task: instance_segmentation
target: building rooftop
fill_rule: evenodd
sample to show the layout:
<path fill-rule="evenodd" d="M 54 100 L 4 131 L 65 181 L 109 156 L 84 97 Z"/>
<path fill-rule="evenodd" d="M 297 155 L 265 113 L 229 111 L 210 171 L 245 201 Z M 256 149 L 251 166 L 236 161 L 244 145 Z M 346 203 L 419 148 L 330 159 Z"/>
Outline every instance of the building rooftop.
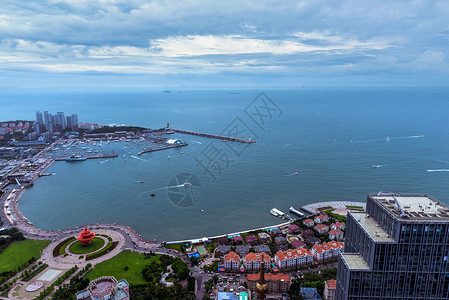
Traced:
<path fill-rule="evenodd" d="M 402 220 L 408 220 L 406 219 L 414 220 L 421 219 L 438 220 L 447 219 L 444 221 L 449 221 L 449 208 L 445 205 L 434 199 L 426 195 L 415 195 L 383 194 L 379 193 L 378 195 L 370 195 L 369 197 L 377 202 L 398 218 Z M 401 214 L 406 214 L 402 218 Z M 400 208 L 398 207 L 397 203 L 399 204 Z M 397 200 L 396 204 L 395 198 Z"/>
<path fill-rule="evenodd" d="M 363 258 L 358 254 L 356 254 L 342 253 L 341 256 L 344 262 L 348 267 L 349 269 L 354 270 L 370 270 L 369 266 L 367 264 Z"/>
<path fill-rule="evenodd" d="M 393 238 L 389 236 L 387 232 L 382 228 L 380 226 L 375 220 L 366 213 L 364 212 L 350 212 L 347 214 L 351 214 L 355 219 L 368 234 L 372 239 L 373 241 L 378 242 L 396 242 Z"/>

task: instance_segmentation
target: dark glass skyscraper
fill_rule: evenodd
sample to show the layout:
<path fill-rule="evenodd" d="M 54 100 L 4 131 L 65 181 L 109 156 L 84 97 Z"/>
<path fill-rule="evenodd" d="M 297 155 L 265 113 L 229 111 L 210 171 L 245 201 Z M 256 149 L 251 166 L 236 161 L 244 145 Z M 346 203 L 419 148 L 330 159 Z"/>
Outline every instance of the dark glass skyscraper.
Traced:
<path fill-rule="evenodd" d="M 442 300 L 449 299 L 449 275 L 447 261 L 449 254 L 449 208 L 438 201 L 426 195 L 403 195 L 382 192 L 376 195 L 369 195 L 367 201 L 367 212 L 352 212 L 348 213 L 346 232 L 345 251 L 339 256 L 336 295 L 335 299 L 341 300 L 436 299 Z"/>

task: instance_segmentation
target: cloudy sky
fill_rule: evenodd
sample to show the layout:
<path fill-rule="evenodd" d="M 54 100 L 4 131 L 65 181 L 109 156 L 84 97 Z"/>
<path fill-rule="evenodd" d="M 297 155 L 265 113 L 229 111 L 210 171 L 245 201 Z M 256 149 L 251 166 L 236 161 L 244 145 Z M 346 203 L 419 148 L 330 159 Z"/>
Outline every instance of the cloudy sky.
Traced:
<path fill-rule="evenodd" d="M 179 1 L 106 0 L 2 0 L 0 4 L 0 87 L 148 87 L 213 88 L 289 87 L 339 85 L 449 85 L 449 5 L 447 1 L 379 0 L 369 1 L 351 0 L 329 1 L 320 0 L 276 1 L 191 0 Z"/>

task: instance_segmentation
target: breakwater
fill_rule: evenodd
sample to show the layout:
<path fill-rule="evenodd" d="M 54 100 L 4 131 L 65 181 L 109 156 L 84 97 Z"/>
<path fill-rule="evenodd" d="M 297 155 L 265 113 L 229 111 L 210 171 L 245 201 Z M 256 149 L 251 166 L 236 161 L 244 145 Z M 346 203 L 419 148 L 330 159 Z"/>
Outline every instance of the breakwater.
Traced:
<path fill-rule="evenodd" d="M 257 141 L 248 139 L 249 140 L 239 138 L 235 138 L 226 136 L 216 135 L 211 134 L 188 131 L 176 129 L 170 129 L 170 130 L 178 133 L 192 135 L 218 139 L 226 141 L 236 142 L 245 143 L 254 143 Z"/>

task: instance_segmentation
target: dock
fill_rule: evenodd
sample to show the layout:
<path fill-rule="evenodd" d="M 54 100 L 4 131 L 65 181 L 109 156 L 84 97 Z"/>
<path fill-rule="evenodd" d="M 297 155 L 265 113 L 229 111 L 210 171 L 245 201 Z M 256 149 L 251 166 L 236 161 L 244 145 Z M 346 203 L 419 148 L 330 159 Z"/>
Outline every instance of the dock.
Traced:
<path fill-rule="evenodd" d="M 305 211 L 311 214 L 315 214 L 319 213 L 319 210 L 323 208 L 343 209 L 347 209 L 347 206 L 358 206 L 363 207 L 366 211 L 366 203 L 362 202 L 346 201 L 329 201 L 325 202 L 321 202 L 309 204 L 301 207 L 301 210 Z"/>
<path fill-rule="evenodd" d="M 222 140 L 234 142 L 247 143 L 249 144 L 257 142 L 254 140 L 249 140 L 224 136 L 210 134 L 204 133 L 195 132 L 182 130 L 176 129 L 169 129 L 172 131 L 178 133 L 192 135 L 205 137 L 209 138 L 213 138 Z"/>
<path fill-rule="evenodd" d="M 148 153 L 158 151 L 174 148 L 176 148 L 185 146 L 189 145 L 187 143 L 183 143 L 181 144 L 175 145 L 171 145 L 158 148 L 145 150 L 137 153 L 139 156 L 145 153 Z"/>
<path fill-rule="evenodd" d="M 98 154 L 100 155 L 84 156 L 86 159 L 90 159 L 107 158 L 111 158 L 116 157 L 119 155 L 117 154 Z M 54 160 L 56 161 L 65 161 L 66 159 L 66 157 L 59 157 Z"/>

